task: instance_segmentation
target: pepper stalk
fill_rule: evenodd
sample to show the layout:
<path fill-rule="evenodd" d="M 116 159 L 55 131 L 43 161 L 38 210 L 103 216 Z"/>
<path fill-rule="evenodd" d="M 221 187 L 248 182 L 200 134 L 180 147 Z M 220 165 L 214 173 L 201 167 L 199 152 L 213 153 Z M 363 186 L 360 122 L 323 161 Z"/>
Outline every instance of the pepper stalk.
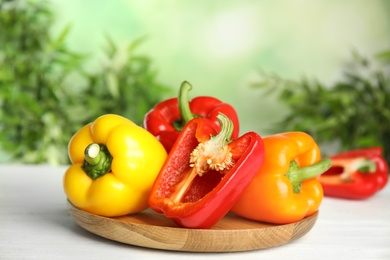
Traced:
<path fill-rule="evenodd" d="M 178 106 L 180 115 L 180 119 L 179 119 L 173 123 L 174 127 L 177 131 L 181 131 L 185 124 L 195 117 L 190 108 L 188 94 L 191 89 L 192 89 L 192 85 L 189 82 L 185 81 L 181 84 L 179 91 L 178 98 Z"/>
<path fill-rule="evenodd" d="M 307 166 L 303 167 L 299 167 L 297 162 L 295 161 L 290 162 L 290 166 L 289 170 L 286 175 L 287 178 L 291 181 L 293 188 L 294 193 L 299 194 L 301 190 L 302 182 L 319 176 L 330 168 L 332 164 L 332 162 L 329 158 L 325 158 L 320 161 L 312 165 Z"/>
<path fill-rule="evenodd" d="M 364 157 L 356 157 L 358 158 L 344 159 L 332 159 L 332 166 L 337 167 L 342 167 L 343 171 L 340 175 L 341 180 L 345 182 L 351 182 L 353 179 L 353 174 L 357 171 L 368 174 L 373 173 L 375 172 L 377 167 L 376 162 L 373 161 Z"/>
<path fill-rule="evenodd" d="M 91 143 L 91 144 L 87 146 L 84 152 L 84 162 L 82 168 L 87 175 L 92 179 L 95 180 L 109 172 L 111 169 L 112 157 L 106 146 L 102 144 Z"/>

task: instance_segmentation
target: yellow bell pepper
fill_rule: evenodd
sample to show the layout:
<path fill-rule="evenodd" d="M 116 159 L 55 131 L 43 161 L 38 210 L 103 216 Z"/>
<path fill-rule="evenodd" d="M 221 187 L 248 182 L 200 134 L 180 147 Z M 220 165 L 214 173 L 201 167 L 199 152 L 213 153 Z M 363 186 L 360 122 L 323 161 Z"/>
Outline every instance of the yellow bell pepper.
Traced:
<path fill-rule="evenodd" d="M 107 114 L 98 118 L 93 122 L 80 129 L 71 139 L 68 146 L 68 154 L 72 165 L 66 170 L 63 181 L 63 188 L 70 202 L 75 206 L 90 213 L 110 217 L 125 215 L 142 211 L 148 208 L 148 197 L 153 183 L 168 155 L 161 143 L 148 131 L 122 116 L 111 114 Z"/>

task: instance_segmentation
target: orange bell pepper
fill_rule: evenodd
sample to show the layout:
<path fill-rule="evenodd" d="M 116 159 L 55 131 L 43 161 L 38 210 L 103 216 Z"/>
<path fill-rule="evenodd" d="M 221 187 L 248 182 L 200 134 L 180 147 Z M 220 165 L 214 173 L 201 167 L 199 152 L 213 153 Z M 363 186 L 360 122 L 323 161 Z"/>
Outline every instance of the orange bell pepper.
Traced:
<path fill-rule="evenodd" d="M 259 221 L 277 224 L 285 224 L 295 222 L 300 220 L 307 216 L 314 214 L 318 210 L 323 198 L 323 189 L 317 177 L 330 168 L 331 162 L 329 158 L 321 159 L 321 155 L 319 147 L 311 136 L 302 132 L 288 132 L 269 136 L 263 138 L 266 154 L 265 161 L 251 182 L 246 188 L 231 211 L 237 215 L 254 220 Z"/>

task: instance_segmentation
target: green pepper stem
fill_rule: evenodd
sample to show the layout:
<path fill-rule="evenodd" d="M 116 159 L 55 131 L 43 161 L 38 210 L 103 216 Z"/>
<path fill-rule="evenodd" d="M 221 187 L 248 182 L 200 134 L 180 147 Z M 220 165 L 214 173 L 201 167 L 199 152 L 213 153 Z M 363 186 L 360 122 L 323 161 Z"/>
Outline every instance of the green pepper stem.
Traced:
<path fill-rule="evenodd" d="M 357 160 L 355 167 L 357 168 L 357 170 L 363 173 L 372 173 L 376 171 L 377 170 L 377 166 L 376 162 L 365 158 L 366 159 Z"/>
<path fill-rule="evenodd" d="M 99 145 L 95 143 L 91 143 L 93 144 L 88 145 L 84 152 L 84 159 L 91 165 L 95 165 L 99 163 L 103 155 L 101 153 L 100 155 L 100 150 L 101 150 Z"/>
<path fill-rule="evenodd" d="M 107 148 L 107 147 L 101 144 L 92 143 L 85 148 L 84 155 L 84 162 L 82 168 L 87 175 L 92 179 L 95 180 L 100 177 L 106 174 L 111 169 L 112 157 Z"/>
<path fill-rule="evenodd" d="M 358 171 L 362 172 L 363 173 L 371 173 L 376 171 L 376 166 L 377 168 L 376 162 L 367 158 L 363 157 L 359 157 L 355 158 L 337 159 L 333 158 L 332 161 L 332 166 L 336 166 L 343 167 L 345 171 L 353 172 Z"/>
<path fill-rule="evenodd" d="M 292 161 L 290 164 L 290 168 L 287 174 L 286 173 L 287 178 L 291 181 L 293 188 L 294 193 L 300 193 L 301 189 L 302 182 L 316 177 L 319 176 L 330 168 L 332 164 L 331 160 L 329 158 L 325 158 L 315 164 L 303 167 L 299 167 L 297 163 L 298 162 Z"/>
<path fill-rule="evenodd" d="M 210 169 L 222 172 L 225 170 L 230 169 L 234 163 L 232 159 L 232 155 L 228 146 L 233 130 L 234 126 L 230 118 L 220 112 L 216 118 L 219 122 L 221 126 L 220 132 L 215 136 L 211 136 L 210 140 L 203 143 L 199 143 L 197 147 L 192 151 L 190 158 L 190 166 L 195 168 L 197 174 L 201 176 Z"/>
<path fill-rule="evenodd" d="M 338 167 L 342 167 L 343 171 L 340 175 L 340 179 L 345 182 L 350 182 L 353 178 L 353 174 L 358 171 L 361 173 L 366 174 L 370 174 L 376 172 L 377 165 L 376 162 L 364 157 L 358 157 L 356 158 L 336 158 L 338 159 L 333 158 L 332 161 L 332 166 Z"/>
<path fill-rule="evenodd" d="M 180 115 L 183 122 L 183 125 L 190 121 L 190 120 L 194 118 L 194 116 L 192 113 L 190 108 L 188 94 L 192 87 L 190 83 L 186 81 L 184 81 L 181 85 L 179 92 L 178 99 L 178 103 Z"/>
<path fill-rule="evenodd" d="M 220 132 L 216 135 L 217 136 L 212 137 L 213 141 L 226 145 L 226 143 L 229 143 L 234 129 L 234 126 L 230 118 L 222 113 L 219 113 L 217 117 L 216 118 L 220 124 L 221 128 Z"/>

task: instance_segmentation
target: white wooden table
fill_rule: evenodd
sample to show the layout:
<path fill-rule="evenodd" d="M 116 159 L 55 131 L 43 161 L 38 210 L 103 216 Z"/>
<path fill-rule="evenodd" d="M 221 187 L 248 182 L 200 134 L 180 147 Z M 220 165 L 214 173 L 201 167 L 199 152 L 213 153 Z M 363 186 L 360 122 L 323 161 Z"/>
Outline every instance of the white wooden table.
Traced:
<path fill-rule="evenodd" d="M 105 239 L 90 233 L 79 227 L 67 213 L 66 198 L 63 192 L 62 183 L 63 173 L 67 167 L 58 167 L 43 165 L 18 165 L 0 164 L 0 259 L 135 259 L 156 258 L 161 259 L 196 259 L 200 258 L 215 259 L 322 259 L 390 259 L 390 185 L 370 199 L 362 201 L 352 201 L 339 199 L 325 198 L 321 206 L 318 220 L 312 230 L 303 237 L 291 243 L 270 249 L 233 253 L 191 253 L 156 250 L 127 245 Z"/>

